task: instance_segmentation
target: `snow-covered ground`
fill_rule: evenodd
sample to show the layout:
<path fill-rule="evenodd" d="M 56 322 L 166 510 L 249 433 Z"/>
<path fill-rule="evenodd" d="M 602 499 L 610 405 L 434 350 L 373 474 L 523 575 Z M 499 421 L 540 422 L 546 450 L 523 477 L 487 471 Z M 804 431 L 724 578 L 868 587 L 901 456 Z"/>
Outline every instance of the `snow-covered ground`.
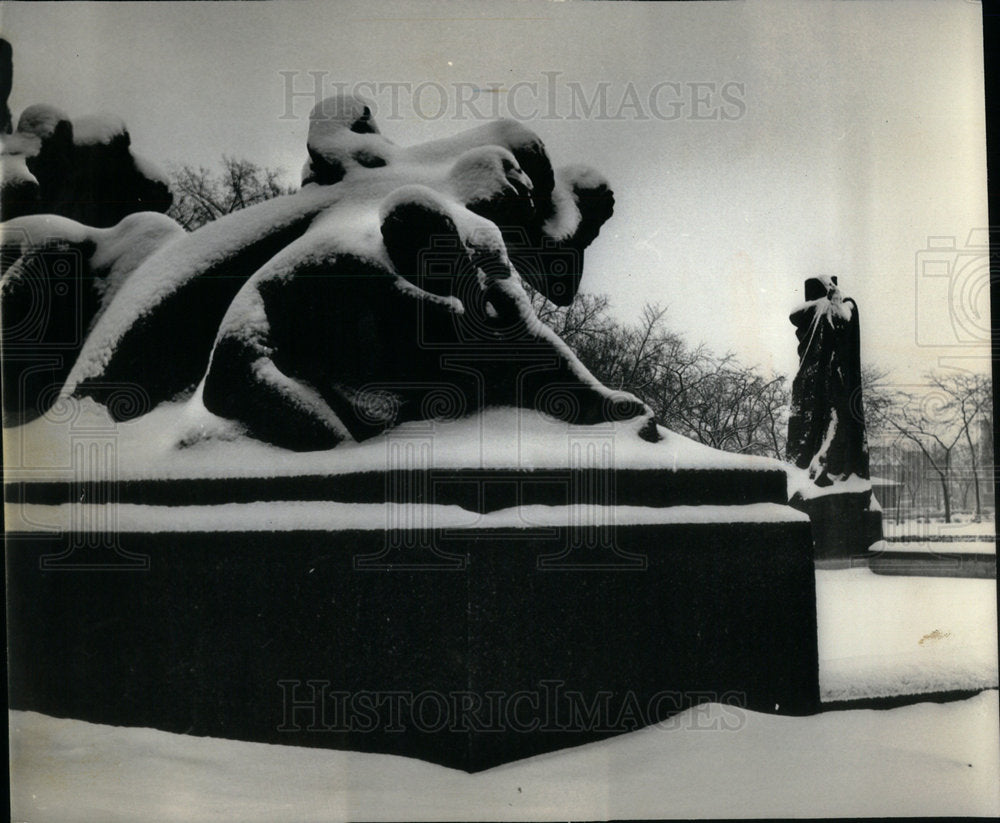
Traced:
<path fill-rule="evenodd" d="M 1000 811 L 1000 775 L 996 746 L 998 692 L 991 691 L 951 704 L 922 704 L 885 711 L 862 710 L 828 713 L 808 718 L 787 718 L 740 711 L 705 705 L 678 717 L 664 729 L 652 727 L 612 739 L 525 760 L 472 775 L 408 758 L 196 738 L 145 729 L 123 729 L 17 712 L 11 714 L 13 819 L 35 823 L 200 821 L 291 822 L 350 820 L 596 819 L 658 817 L 692 817 L 997 815 Z"/>
<path fill-rule="evenodd" d="M 712 705 L 698 707 L 653 728 L 513 763 L 472 775 L 408 758 L 189 737 L 146 729 L 119 728 L 11 711 L 12 804 L 14 820 L 61 821 L 325 821 L 345 819 L 555 819 L 578 818 L 956 815 L 1000 815 L 1000 751 L 998 747 L 996 584 L 991 580 L 879 577 L 864 569 L 817 572 L 821 688 L 825 700 L 954 689 L 991 689 L 971 698 L 945 704 L 921 703 L 888 710 L 832 711 L 806 718 L 779 717 Z"/>
<path fill-rule="evenodd" d="M 821 696 L 824 702 L 998 686 L 996 580 L 875 575 L 865 568 L 831 571 L 817 570 L 817 609 Z"/>
<path fill-rule="evenodd" d="M 795 720 L 741 711 L 736 728 L 708 730 L 720 717 L 717 705 L 692 710 L 664 729 L 651 728 L 603 742 L 538 757 L 472 775 L 405 758 L 191 738 L 151 730 L 114 728 L 21 713 L 11 715 L 15 818 L 36 821 L 297 821 L 355 819 L 502 819 L 818 815 L 994 815 L 1000 812 L 1000 777 L 994 736 L 999 717 L 996 691 L 951 705 L 924 704 L 887 711 L 849 711 Z"/>

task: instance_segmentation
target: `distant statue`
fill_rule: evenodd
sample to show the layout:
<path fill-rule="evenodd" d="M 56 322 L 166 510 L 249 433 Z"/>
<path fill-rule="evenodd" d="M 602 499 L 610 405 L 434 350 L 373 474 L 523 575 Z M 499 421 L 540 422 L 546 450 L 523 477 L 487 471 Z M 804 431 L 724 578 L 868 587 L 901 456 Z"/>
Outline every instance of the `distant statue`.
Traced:
<path fill-rule="evenodd" d="M 836 277 L 816 277 L 805 280 L 805 302 L 789 315 L 798 336 L 799 367 L 792 388 L 792 406 L 788 429 L 787 458 L 799 468 L 808 470 L 809 476 L 817 486 L 826 487 L 853 476 L 869 480 L 869 458 L 861 393 L 860 343 L 858 308 L 854 300 L 843 296 L 838 287 Z"/>

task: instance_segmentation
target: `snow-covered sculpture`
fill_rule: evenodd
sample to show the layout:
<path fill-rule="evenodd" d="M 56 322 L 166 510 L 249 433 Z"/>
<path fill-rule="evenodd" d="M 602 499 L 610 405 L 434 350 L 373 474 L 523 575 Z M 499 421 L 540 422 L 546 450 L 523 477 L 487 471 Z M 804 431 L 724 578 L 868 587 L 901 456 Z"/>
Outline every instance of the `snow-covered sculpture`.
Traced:
<path fill-rule="evenodd" d="M 839 292 L 836 277 L 809 278 L 805 284 L 805 302 L 789 315 L 798 339 L 799 368 L 792 385 L 792 407 L 788 427 L 787 456 L 797 467 L 808 471 L 809 477 L 817 486 L 825 487 L 853 476 L 865 480 L 869 479 L 869 457 L 861 395 L 860 330 L 858 310 L 855 301 Z"/>
<path fill-rule="evenodd" d="M 613 197 L 605 181 L 586 168 L 553 169 L 539 138 L 519 124 L 497 121 L 438 142 L 402 149 L 381 136 L 364 101 L 349 97 L 326 100 L 312 112 L 302 191 L 255 205 L 188 233 L 162 214 L 134 214 L 110 228 L 94 228 L 54 215 L 24 217 L 2 226 L 4 258 L 14 262 L 3 280 L 5 402 L 21 390 L 19 421 L 51 403 L 51 413 L 10 433 L 28 479 L 14 478 L 8 510 L 20 538 L 9 545 L 8 576 L 12 593 L 11 707 L 90 722 L 281 744 L 344 748 L 421 758 L 473 771 L 657 722 L 717 695 L 736 695 L 748 710 L 802 714 L 820 710 L 814 572 L 807 518 L 786 506 L 787 473 L 776 460 L 718 451 L 657 426 L 642 402 L 602 386 L 533 311 L 521 277 L 561 304 L 574 299 L 586 247 L 612 212 Z M 478 705 L 557 681 L 588 705 L 612 706 L 608 724 L 484 728 L 476 719 L 434 731 L 407 707 L 392 726 L 322 735 L 295 722 L 306 693 L 284 685 L 320 679 L 338 694 L 389 694 L 402 683 L 422 693 L 465 694 Z M 104 568 L 145 569 L 141 574 L 91 575 L 86 586 L 58 568 L 94 568 L 94 549 Z M 44 385 L 45 360 L 63 352 L 69 373 Z M 32 303 L 32 283 L 53 296 L 51 304 Z M 78 285 L 57 305 L 60 277 Z M 66 522 L 62 552 L 49 523 Z"/>
<path fill-rule="evenodd" d="M 789 315 L 796 328 L 800 365 L 792 386 L 792 405 L 788 428 L 787 457 L 798 468 L 789 472 L 790 505 L 810 515 L 815 561 L 836 568 L 864 557 L 882 537 L 881 512 L 872 496 L 861 385 L 859 313 L 856 302 L 840 293 L 836 277 L 818 277 L 805 280 L 805 302 Z"/>
<path fill-rule="evenodd" d="M 150 211 L 130 215 L 111 228 L 94 228 L 57 215 L 31 215 L 1 224 L 3 277 L 0 281 L 0 308 L 3 332 L 3 368 L 2 372 L 3 424 L 7 426 L 28 422 L 46 411 L 58 398 L 89 330 L 112 304 L 122 285 L 154 251 L 171 239 L 186 236 L 185 231 L 169 217 Z M 138 397 L 135 391 L 128 391 L 114 402 L 116 406 L 120 399 Z"/>
<path fill-rule="evenodd" d="M 365 100 L 344 96 L 325 99 L 311 112 L 307 163 L 299 193 L 270 200 L 182 235 L 144 217 L 133 229 L 144 237 L 141 255 L 120 247 L 124 224 L 102 231 L 38 217 L 12 221 L 7 227 L 90 251 L 83 264 L 96 284 L 115 270 L 114 289 L 104 290 L 62 392 L 104 401 L 118 420 L 138 415 L 162 401 L 188 395 L 216 415 L 235 420 L 253 437 L 296 450 L 326 449 L 348 439 L 362 440 L 407 420 L 463 415 L 491 405 L 535 408 L 575 424 L 648 417 L 644 432 L 656 439 L 650 410 L 630 395 L 610 391 L 593 378 L 559 338 L 536 318 L 521 282 L 522 276 L 558 304 L 571 302 L 580 279 L 584 251 L 613 210 L 613 195 L 604 179 L 584 167 L 553 170 L 540 138 L 519 124 L 500 120 L 451 138 L 409 148 L 397 147 L 380 134 Z M 124 385 L 141 387 L 148 402 L 119 409 L 108 401 Z M 131 253 L 129 273 L 115 265 Z"/>
<path fill-rule="evenodd" d="M 141 211 L 165 212 L 173 200 L 165 175 L 130 149 L 131 139 L 123 120 L 113 115 L 91 115 L 72 121 L 57 108 L 47 105 L 33 105 L 22 111 L 15 133 L 4 137 L 0 168 L 2 172 L 0 210 L 4 221 L 29 214 L 58 214 L 89 226 L 112 227 L 129 214 Z"/>

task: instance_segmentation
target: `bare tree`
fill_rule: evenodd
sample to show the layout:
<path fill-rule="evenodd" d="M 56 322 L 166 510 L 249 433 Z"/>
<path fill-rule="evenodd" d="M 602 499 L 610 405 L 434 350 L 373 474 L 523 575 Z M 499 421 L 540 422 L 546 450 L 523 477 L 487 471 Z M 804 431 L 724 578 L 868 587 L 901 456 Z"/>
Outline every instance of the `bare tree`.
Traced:
<path fill-rule="evenodd" d="M 785 411 L 789 402 L 784 377 L 760 374 L 734 362 L 730 356 L 713 361 L 714 376 L 703 384 L 703 391 L 697 408 L 706 410 L 704 416 L 710 421 L 716 421 L 710 427 L 715 437 L 704 441 L 727 450 L 753 454 L 768 454 L 779 458 L 783 455 L 787 421 Z"/>
<path fill-rule="evenodd" d="M 928 413 L 924 403 L 925 397 L 901 392 L 894 407 L 887 416 L 890 425 L 894 426 L 904 438 L 908 439 L 918 447 L 938 477 L 941 486 L 945 523 L 951 523 L 951 498 L 949 482 L 953 451 L 963 435 L 951 419 L 942 419 L 937 412 Z"/>
<path fill-rule="evenodd" d="M 899 485 L 906 493 L 907 511 L 916 511 L 917 502 L 926 480 L 926 458 L 921 450 L 914 447 L 912 440 L 904 436 L 894 421 L 898 406 L 904 402 L 898 387 L 894 385 L 889 371 L 873 363 L 868 362 L 861 365 L 861 388 L 872 463 L 872 473 L 881 472 Z M 896 509 L 896 523 L 901 522 L 904 499 L 901 493 Z"/>
<path fill-rule="evenodd" d="M 866 427 L 870 432 L 877 433 L 886 429 L 886 414 L 894 405 L 894 392 L 889 371 L 873 363 L 868 362 L 861 365 L 861 390 Z"/>
<path fill-rule="evenodd" d="M 294 192 L 294 188 L 283 186 L 280 182 L 282 171 L 259 166 L 248 160 L 223 155 L 221 172 L 215 173 L 203 166 L 196 169 L 186 165 L 178 169 L 171 169 L 171 188 L 174 194 L 173 204 L 167 213 L 186 229 L 192 231 L 227 214 L 269 199 Z"/>
<path fill-rule="evenodd" d="M 982 517 L 982 498 L 979 479 L 979 469 L 976 446 L 973 441 L 972 425 L 980 419 L 986 418 L 992 421 L 992 385 L 989 378 L 981 374 L 953 372 L 955 373 L 932 373 L 928 378 L 931 386 L 947 398 L 944 407 L 955 415 L 956 421 L 968 449 L 972 483 L 975 495 L 975 516 L 977 523 Z"/>
<path fill-rule="evenodd" d="M 976 496 L 976 517 L 982 517 L 981 496 L 978 479 L 978 467 L 971 429 L 975 422 L 987 415 L 992 415 L 991 393 L 992 389 L 988 378 L 978 375 L 951 373 L 931 373 L 926 376 L 927 385 L 925 391 L 911 392 L 897 391 L 879 412 L 877 420 L 879 425 L 896 432 L 919 449 L 938 478 L 941 487 L 945 522 L 951 522 L 952 508 L 951 481 L 957 448 L 960 443 L 968 445 Z"/>
<path fill-rule="evenodd" d="M 557 332 L 598 379 L 611 388 L 631 392 L 652 407 L 658 421 L 669 428 L 719 449 L 781 458 L 784 450 L 789 398 L 784 377 L 764 374 L 744 365 L 731 353 L 719 358 L 704 346 L 690 347 L 682 337 L 666 328 L 666 309 L 648 304 L 637 321 L 629 325 L 612 319 L 606 296 L 580 294 L 569 307 L 555 307 L 538 292 L 530 294 L 539 318 Z"/>

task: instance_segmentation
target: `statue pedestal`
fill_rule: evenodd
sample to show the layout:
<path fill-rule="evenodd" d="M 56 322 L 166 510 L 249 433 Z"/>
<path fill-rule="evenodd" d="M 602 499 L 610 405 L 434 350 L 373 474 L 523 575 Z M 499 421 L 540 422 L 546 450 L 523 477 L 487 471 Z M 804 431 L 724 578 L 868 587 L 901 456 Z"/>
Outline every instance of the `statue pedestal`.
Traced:
<path fill-rule="evenodd" d="M 632 445 L 632 432 L 610 433 L 620 461 L 599 469 L 534 452 L 532 468 L 502 468 L 499 437 L 472 469 L 459 466 L 456 449 L 474 439 L 438 437 L 438 466 L 358 471 L 307 475 L 161 478 L 133 476 L 89 485 L 83 498 L 117 503 L 75 507 L 80 485 L 51 480 L 7 483 L 10 700 L 12 708 L 103 723 L 269 743 L 400 754 L 470 771 L 648 726 L 707 701 L 768 712 L 807 714 L 820 710 L 812 539 L 807 518 L 786 505 L 786 476 L 778 463 L 711 451 L 666 432 L 661 443 Z M 365 444 L 341 458 L 332 452 L 314 458 L 365 467 Z M 531 435 L 522 444 L 545 444 Z M 38 531 L 43 523 L 63 531 Z"/>
<path fill-rule="evenodd" d="M 814 583 L 808 524 L 802 521 L 703 523 L 670 522 L 615 526 L 600 547 L 576 545 L 572 527 L 462 529 L 445 536 L 415 529 L 402 535 L 414 545 L 395 555 L 421 558 L 409 568 L 393 568 L 383 531 L 118 534 L 120 549 L 150 558 L 147 571 L 40 570 L 39 555 L 59 551 L 52 541 L 17 535 L 8 546 L 11 707 L 114 725 L 146 726 L 187 734 L 415 756 L 468 771 L 641 728 L 705 700 L 769 712 L 808 714 L 819 710 Z M 448 571 L 430 548 L 438 546 L 456 565 Z"/>
<path fill-rule="evenodd" d="M 835 492 L 807 499 L 793 498 L 790 505 L 808 515 L 811 522 L 816 564 L 822 568 L 840 568 L 867 564 L 871 554 L 870 547 L 882 539 L 882 512 L 871 508 L 871 490 L 864 492 Z"/>

